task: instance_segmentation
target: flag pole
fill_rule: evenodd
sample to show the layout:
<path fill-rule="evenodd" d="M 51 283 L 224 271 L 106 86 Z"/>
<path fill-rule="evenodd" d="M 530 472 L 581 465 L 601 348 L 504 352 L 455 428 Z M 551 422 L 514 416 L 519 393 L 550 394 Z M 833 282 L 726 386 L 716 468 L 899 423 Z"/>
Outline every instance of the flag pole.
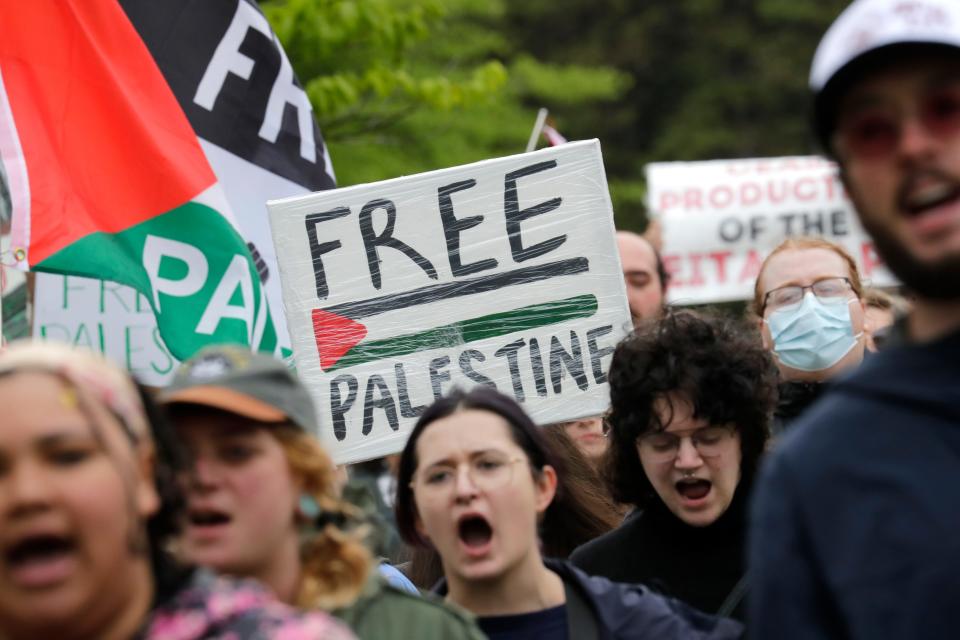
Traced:
<path fill-rule="evenodd" d="M 540 108 L 538 112 L 534 127 L 526 148 L 526 153 L 535 150 L 537 142 L 540 136 L 548 114 L 548 110 L 545 108 Z"/>

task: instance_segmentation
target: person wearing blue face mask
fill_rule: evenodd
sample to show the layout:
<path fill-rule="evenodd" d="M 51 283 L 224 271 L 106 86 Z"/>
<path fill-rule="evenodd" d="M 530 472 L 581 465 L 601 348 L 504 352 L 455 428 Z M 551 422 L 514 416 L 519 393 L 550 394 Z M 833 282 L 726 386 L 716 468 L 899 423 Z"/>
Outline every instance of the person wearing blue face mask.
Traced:
<path fill-rule="evenodd" d="M 866 344 L 866 332 L 861 280 L 855 262 L 841 246 L 819 238 L 800 237 L 787 239 L 771 252 L 762 265 L 755 286 L 753 309 L 758 317 L 763 344 L 774 356 L 781 376 L 780 397 L 773 428 L 775 434 L 783 430 L 818 397 L 823 388 L 822 383 L 840 373 L 855 367 L 862 362 Z"/>

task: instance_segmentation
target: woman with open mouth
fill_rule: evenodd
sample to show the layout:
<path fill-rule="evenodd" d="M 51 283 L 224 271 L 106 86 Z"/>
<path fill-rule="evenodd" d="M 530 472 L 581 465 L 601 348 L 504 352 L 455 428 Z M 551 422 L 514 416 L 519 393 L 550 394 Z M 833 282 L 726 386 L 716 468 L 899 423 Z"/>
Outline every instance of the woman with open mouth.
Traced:
<path fill-rule="evenodd" d="M 769 435 L 769 425 L 776 400 L 776 371 L 772 360 L 755 335 L 725 320 L 701 316 L 689 311 L 672 311 L 657 322 L 642 325 L 618 345 L 610 367 L 611 409 L 608 419 L 611 442 L 606 461 L 606 473 L 614 499 L 636 507 L 619 528 L 584 545 L 571 556 L 572 562 L 586 572 L 619 581 L 644 583 L 707 612 L 744 618 L 746 509 L 755 472 Z"/>
<path fill-rule="evenodd" d="M 437 589 L 446 599 L 474 613 L 482 630 L 493 640 L 504 638 L 533 638 L 676 639 L 740 637 L 741 627 L 735 622 L 702 614 L 678 601 L 664 598 L 641 586 L 616 584 L 602 578 L 592 578 L 563 561 L 543 559 L 537 527 L 555 502 L 558 464 L 539 430 L 514 400 L 491 389 L 478 387 L 468 392 L 455 391 L 426 408 L 411 433 L 400 459 L 396 508 L 398 528 L 408 544 L 434 547 L 439 554 L 445 578 Z"/>
<path fill-rule="evenodd" d="M 300 614 L 278 602 L 258 586 L 233 582 L 175 562 L 164 550 L 180 522 L 184 499 L 174 478 L 182 459 L 154 404 L 127 374 L 98 354 L 53 343 L 18 343 L 0 352 L 0 527 L 0 637 L 5 639 L 200 640 L 211 638 L 262 639 L 270 638 L 346 640 L 354 636 L 342 625 L 325 614 Z"/>
<path fill-rule="evenodd" d="M 358 510 L 342 500 L 334 476 L 334 464 L 314 434 L 320 430 L 309 392 L 281 360 L 237 346 L 209 346 L 182 364 L 160 398 L 175 425 L 177 436 L 190 453 L 191 470 L 181 476 L 188 503 L 183 534 L 178 541 L 178 552 L 189 561 L 227 575 L 259 579 L 282 601 L 305 609 L 326 611 L 347 622 L 361 640 L 424 639 L 479 640 L 482 636 L 469 616 L 438 601 L 400 590 L 382 576 L 364 541 L 364 527 Z"/>

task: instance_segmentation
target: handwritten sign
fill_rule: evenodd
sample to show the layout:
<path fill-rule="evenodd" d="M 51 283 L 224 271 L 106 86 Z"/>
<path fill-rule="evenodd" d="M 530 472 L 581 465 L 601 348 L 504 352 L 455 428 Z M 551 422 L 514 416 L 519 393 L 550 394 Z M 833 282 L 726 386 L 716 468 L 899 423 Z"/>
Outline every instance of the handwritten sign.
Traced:
<path fill-rule="evenodd" d="M 836 165 L 819 156 L 696 162 L 654 163 L 646 167 L 650 211 L 661 218 L 664 232 L 663 260 L 671 278 L 668 293 L 671 303 L 691 304 L 747 299 L 752 298 L 754 282 L 765 256 L 787 237 L 800 235 L 821 237 L 841 245 L 854 257 L 865 280 L 874 286 L 890 286 L 898 283 L 880 260 L 872 241 L 862 228 L 841 183 Z"/>
<path fill-rule="evenodd" d="M 456 386 L 488 385 L 517 398 L 539 424 L 603 413 L 607 405 L 606 371 L 614 346 L 631 326 L 614 238 L 612 212 L 598 141 L 590 141 L 438 171 L 267 203 L 280 267 L 282 290 L 298 373 L 312 391 L 320 415 L 324 438 L 338 462 L 353 462 L 400 451 L 417 416 L 435 399 Z"/>
<path fill-rule="evenodd" d="M 38 338 L 59 341 L 82 346 L 101 352 L 129 371 L 143 383 L 152 386 L 166 386 L 179 363 L 169 352 L 160 336 L 149 302 L 132 288 L 110 282 L 79 277 L 37 273 L 35 290 L 33 335 Z"/>

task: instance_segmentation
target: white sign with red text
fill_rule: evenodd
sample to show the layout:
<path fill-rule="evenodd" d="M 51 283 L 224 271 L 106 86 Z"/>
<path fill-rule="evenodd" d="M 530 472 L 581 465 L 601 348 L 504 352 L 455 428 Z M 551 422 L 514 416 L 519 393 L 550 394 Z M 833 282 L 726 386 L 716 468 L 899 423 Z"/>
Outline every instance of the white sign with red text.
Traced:
<path fill-rule="evenodd" d="M 865 283 L 875 286 L 892 286 L 898 284 L 877 254 L 872 240 L 863 229 L 841 183 L 836 164 L 816 155 L 778 158 L 659 163 L 647 164 L 648 204 L 651 214 L 663 222 L 663 262 L 670 275 L 668 298 L 673 304 L 693 304 L 750 299 L 763 258 L 787 237 L 797 236 L 821 237 L 841 245 L 856 259 Z"/>

